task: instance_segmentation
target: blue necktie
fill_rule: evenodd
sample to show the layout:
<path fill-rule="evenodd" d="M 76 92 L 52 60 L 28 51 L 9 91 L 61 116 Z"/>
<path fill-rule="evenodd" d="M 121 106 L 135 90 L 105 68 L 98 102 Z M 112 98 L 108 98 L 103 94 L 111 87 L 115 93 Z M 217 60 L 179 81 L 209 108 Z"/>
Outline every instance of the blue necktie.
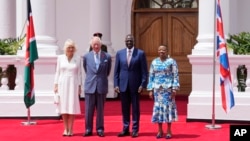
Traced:
<path fill-rule="evenodd" d="M 96 57 L 95 61 L 96 65 L 96 69 L 100 68 L 99 67 L 100 62 L 99 57 L 99 56 L 96 52 L 95 57 Z"/>

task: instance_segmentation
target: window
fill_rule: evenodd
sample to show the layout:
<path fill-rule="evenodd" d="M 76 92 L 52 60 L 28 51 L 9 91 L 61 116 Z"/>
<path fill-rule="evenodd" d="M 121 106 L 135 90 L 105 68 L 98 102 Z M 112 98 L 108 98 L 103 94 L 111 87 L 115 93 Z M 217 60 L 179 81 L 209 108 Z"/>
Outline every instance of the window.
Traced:
<path fill-rule="evenodd" d="M 139 0 L 138 3 L 138 8 L 198 8 L 198 0 Z"/>

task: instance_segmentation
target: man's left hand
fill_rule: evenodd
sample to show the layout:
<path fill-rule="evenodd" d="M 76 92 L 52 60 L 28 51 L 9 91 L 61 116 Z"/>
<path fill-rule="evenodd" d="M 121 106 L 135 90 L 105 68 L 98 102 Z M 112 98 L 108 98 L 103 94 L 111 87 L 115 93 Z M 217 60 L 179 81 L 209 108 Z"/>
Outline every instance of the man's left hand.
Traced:
<path fill-rule="evenodd" d="M 142 93 L 143 88 L 142 87 L 141 85 L 138 89 L 138 93 Z"/>

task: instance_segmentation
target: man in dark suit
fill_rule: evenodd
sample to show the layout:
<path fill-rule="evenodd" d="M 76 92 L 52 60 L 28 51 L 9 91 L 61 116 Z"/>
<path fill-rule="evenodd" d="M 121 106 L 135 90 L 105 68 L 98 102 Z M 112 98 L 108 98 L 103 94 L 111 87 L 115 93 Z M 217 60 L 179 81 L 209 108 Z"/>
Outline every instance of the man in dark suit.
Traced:
<path fill-rule="evenodd" d="M 104 105 L 108 91 L 108 77 L 110 73 L 111 69 L 111 56 L 107 53 L 103 51 L 101 51 L 101 39 L 98 37 L 94 37 L 91 41 L 91 45 L 93 49 L 92 51 L 84 55 L 83 60 L 83 65 L 86 75 L 85 84 L 84 82 L 85 102 L 85 134 L 82 136 L 91 136 L 92 134 L 93 126 L 93 122 L 94 112 L 96 108 L 96 127 L 97 135 L 101 137 L 104 137 Z"/>
<path fill-rule="evenodd" d="M 102 36 L 102 33 L 97 32 L 93 34 L 93 37 L 99 37 L 101 40 Z M 104 44 L 101 45 L 101 50 L 105 52 L 107 52 L 107 46 Z M 89 51 L 92 51 L 92 47 L 90 45 Z"/>
<path fill-rule="evenodd" d="M 121 137 L 130 135 L 129 129 L 130 123 L 130 108 L 132 104 L 132 137 L 137 137 L 138 135 L 139 129 L 140 113 L 140 109 L 139 96 L 142 92 L 143 88 L 146 88 L 147 83 L 147 79 L 148 73 L 146 57 L 144 51 L 141 50 L 134 47 L 134 37 L 130 34 L 128 35 L 127 35 L 125 40 L 126 46 L 126 48 L 124 49 L 119 50 L 116 55 L 116 59 L 114 73 L 114 86 L 115 92 L 120 94 L 122 111 L 123 127 L 123 128 L 122 132 L 118 134 L 118 137 Z"/>

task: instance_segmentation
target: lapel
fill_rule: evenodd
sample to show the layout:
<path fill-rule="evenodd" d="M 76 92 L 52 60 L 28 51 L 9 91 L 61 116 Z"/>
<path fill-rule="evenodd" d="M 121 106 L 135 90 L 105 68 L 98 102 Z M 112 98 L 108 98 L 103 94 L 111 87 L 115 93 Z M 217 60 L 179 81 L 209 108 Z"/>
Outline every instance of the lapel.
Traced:
<path fill-rule="evenodd" d="M 126 62 L 126 66 L 129 68 L 127 61 L 128 51 L 127 53 L 127 48 L 126 48 L 122 51 L 125 51 L 121 54 L 125 56 L 122 56 L 122 58 L 126 59 L 124 61 Z M 131 58 L 132 60 L 132 57 Z"/>
<path fill-rule="evenodd" d="M 106 54 L 102 51 L 101 50 L 100 57 L 100 63 L 97 71 L 102 70 L 100 69 L 104 66 L 102 65 L 105 64 L 105 61 L 108 61 L 107 58 Z"/>
<path fill-rule="evenodd" d="M 107 59 L 106 54 L 102 51 L 101 50 L 100 57 L 100 64 L 105 63 L 103 62 L 107 61 Z"/>

